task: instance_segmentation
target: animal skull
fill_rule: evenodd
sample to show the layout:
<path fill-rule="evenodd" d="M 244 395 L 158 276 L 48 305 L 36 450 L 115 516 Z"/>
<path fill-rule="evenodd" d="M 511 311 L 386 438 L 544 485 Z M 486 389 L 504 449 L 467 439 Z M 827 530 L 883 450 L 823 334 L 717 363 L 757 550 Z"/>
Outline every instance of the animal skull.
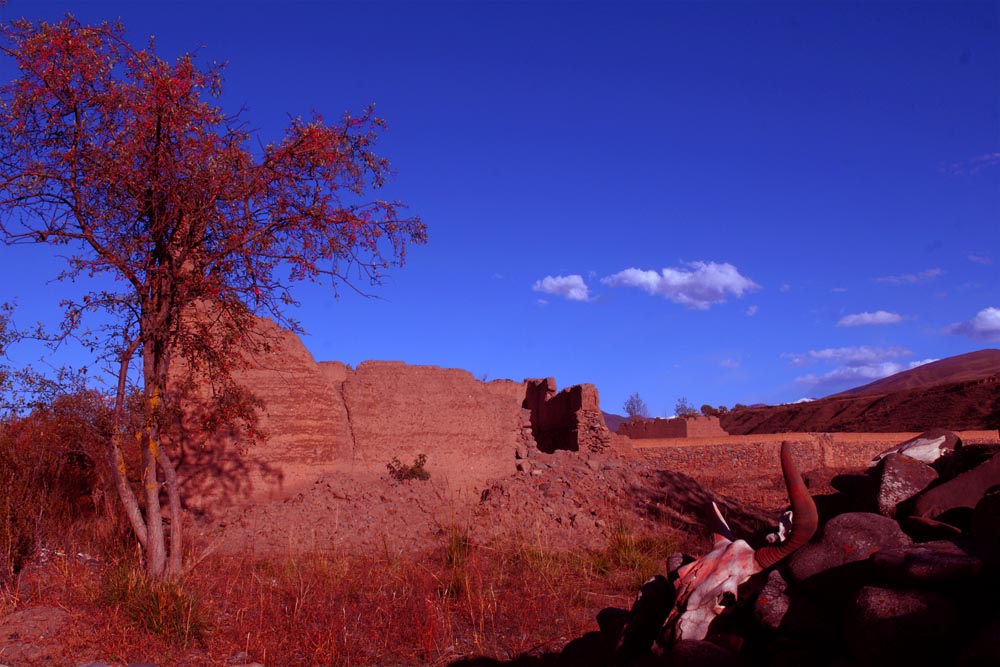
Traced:
<path fill-rule="evenodd" d="M 781 449 L 781 464 L 792 507 L 794 521 L 789 538 L 784 543 L 768 545 L 756 551 L 744 540 L 735 540 L 717 506 L 713 503 L 716 523 L 713 549 L 706 555 L 680 568 L 674 585 L 676 593 L 674 605 L 664 624 L 663 639 L 669 644 L 682 640 L 700 640 L 705 638 L 713 621 L 729 608 L 735 605 L 738 587 L 754 575 L 771 567 L 807 543 L 816 531 L 818 520 L 816 507 L 791 457 L 791 444 L 785 440 Z"/>

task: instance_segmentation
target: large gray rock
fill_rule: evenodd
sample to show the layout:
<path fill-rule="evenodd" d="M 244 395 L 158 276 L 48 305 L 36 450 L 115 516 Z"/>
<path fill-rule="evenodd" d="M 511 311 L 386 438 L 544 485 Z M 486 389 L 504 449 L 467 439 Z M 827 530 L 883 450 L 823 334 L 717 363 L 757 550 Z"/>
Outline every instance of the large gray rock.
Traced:
<path fill-rule="evenodd" d="M 816 637 L 828 634 L 829 626 L 823 613 L 808 596 L 798 594 L 788 584 L 779 569 L 769 571 L 765 585 L 755 599 L 753 613 L 757 623 L 773 632 L 791 633 L 797 636 L 805 636 Z"/>
<path fill-rule="evenodd" d="M 903 532 L 895 521 L 877 514 L 867 513 L 848 513 L 834 517 L 823 527 L 820 539 L 802 548 L 787 560 L 787 569 L 793 583 L 810 585 L 813 589 L 819 582 L 810 580 L 846 564 L 864 561 L 878 551 L 911 544 L 912 540 Z"/>
<path fill-rule="evenodd" d="M 876 499 L 879 514 L 893 519 L 896 513 L 897 505 L 922 491 L 938 478 L 938 473 L 928 464 L 902 454 L 890 454 L 879 462 L 875 472 L 878 480 Z"/>
<path fill-rule="evenodd" d="M 935 428 L 924 432 L 918 436 L 879 454 L 872 461 L 873 465 L 891 455 L 900 455 L 929 464 L 935 462 L 943 456 L 951 453 L 962 446 L 961 439 L 953 432 L 945 429 Z"/>

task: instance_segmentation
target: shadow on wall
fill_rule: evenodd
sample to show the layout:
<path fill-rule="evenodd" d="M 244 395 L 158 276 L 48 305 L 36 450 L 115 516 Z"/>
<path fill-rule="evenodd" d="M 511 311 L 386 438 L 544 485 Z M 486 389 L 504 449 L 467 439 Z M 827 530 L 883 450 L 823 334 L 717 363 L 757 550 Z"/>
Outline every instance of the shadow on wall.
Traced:
<path fill-rule="evenodd" d="M 218 432 L 205 438 L 193 424 L 197 424 L 204 416 L 200 411 L 189 409 L 186 420 L 175 423 L 164 439 L 164 444 L 175 464 L 180 484 L 182 503 L 185 510 L 203 513 L 211 506 L 216 509 L 251 495 L 263 488 L 281 488 L 285 477 L 282 469 L 259 458 L 249 456 L 238 444 L 242 434 L 235 428 Z"/>

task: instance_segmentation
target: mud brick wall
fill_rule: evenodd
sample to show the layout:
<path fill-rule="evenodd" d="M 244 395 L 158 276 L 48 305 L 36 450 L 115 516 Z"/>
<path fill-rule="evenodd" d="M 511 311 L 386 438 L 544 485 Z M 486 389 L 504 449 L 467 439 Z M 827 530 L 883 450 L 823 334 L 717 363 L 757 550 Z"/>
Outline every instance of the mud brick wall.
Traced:
<path fill-rule="evenodd" d="M 505 380 L 482 383 L 466 371 L 385 361 L 364 362 L 355 370 L 340 362 L 316 362 L 297 336 L 262 318 L 257 324 L 258 332 L 270 339 L 271 352 L 255 355 L 237 379 L 264 402 L 259 421 L 269 439 L 252 447 L 231 433 L 204 444 L 174 443 L 173 449 L 188 506 L 197 509 L 241 503 L 249 500 L 287 497 L 324 474 L 340 472 L 383 475 L 394 457 L 409 465 L 421 454 L 427 455 L 426 468 L 459 494 L 516 470 L 516 453 L 534 445 L 523 408 L 524 383 Z"/>
<path fill-rule="evenodd" d="M 619 427 L 617 433 L 635 439 L 690 437 L 706 437 L 725 436 L 729 434 L 721 427 L 718 417 L 697 416 L 688 418 L 657 419 L 645 419 L 623 422 Z"/>
<path fill-rule="evenodd" d="M 420 453 L 427 456 L 426 466 L 431 475 L 447 473 L 451 482 L 460 486 L 476 485 L 515 471 L 515 455 L 522 430 L 521 383 L 503 382 L 482 383 L 465 370 L 409 365 L 402 362 L 365 361 L 343 383 L 343 395 L 354 439 L 354 463 L 358 467 L 375 472 L 385 471 L 385 467 L 394 457 L 409 465 Z"/>

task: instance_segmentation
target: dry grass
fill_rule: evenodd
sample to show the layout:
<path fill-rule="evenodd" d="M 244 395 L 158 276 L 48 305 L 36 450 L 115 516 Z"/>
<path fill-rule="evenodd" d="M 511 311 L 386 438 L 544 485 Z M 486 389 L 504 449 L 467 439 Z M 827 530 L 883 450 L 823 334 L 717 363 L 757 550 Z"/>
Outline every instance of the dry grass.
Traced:
<path fill-rule="evenodd" d="M 481 655 L 505 660 L 528 653 L 559 649 L 565 642 L 596 629 L 595 614 L 606 606 L 628 607 L 640 582 L 659 569 L 677 543 L 664 537 L 640 534 L 621 526 L 613 532 L 604 550 L 557 552 L 547 549 L 540 538 L 513 538 L 503 544 L 474 545 L 461 528 L 442 531 L 440 547 L 420 555 L 384 551 L 363 556 L 332 553 L 317 553 L 264 560 L 236 557 L 209 557 L 175 586 L 156 585 L 143 578 L 129 559 L 87 567 L 66 558 L 24 571 L 19 592 L 0 593 L 0 615 L 19 607 L 43 604 L 61 606 L 73 612 L 74 625 L 63 641 L 101 659 L 128 662 L 154 659 L 160 666 L 223 665 L 240 651 L 269 666 L 446 665 L 464 656 Z"/>
<path fill-rule="evenodd" d="M 614 529 L 601 549 L 555 550 L 543 534 L 509 535 L 503 541 L 480 545 L 457 519 L 439 526 L 439 543 L 428 552 L 394 551 L 389 536 L 379 551 L 362 555 L 330 551 L 262 558 L 251 556 L 206 556 L 180 581 L 164 584 L 144 577 L 132 538 L 116 504 L 103 492 L 99 465 L 81 466 L 101 459 L 85 450 L 66 452 L 63 442 L 81 443 L 77 427 L 93 413 L 85 403 L 67 413 L 41 414 L 25 421 L 0 424 L 0 483 L 7 492 L 0 497 L 0 624 L 9 637 L 18 633 L 4 625 L 12 612 L 37 608 L 60 608 L 58 627 L 49 629 L 35 647 L 45 658 L 15 661 L 17 665 L 154 662 L 162 667 L 227 666 L 238 653 L 271 667 L 393 665 L 446 665 L 469 655 L 506 659 L 558 649 L 568 642 L 596 629 L 595 615 L 606 606 L 628 607 L 641 582 L 664 567 L 664 558 L 684 546 L 676 532 L 652 535 L 625 522 Z M 9 657 L 0 643 L 0 662 Z"/>

